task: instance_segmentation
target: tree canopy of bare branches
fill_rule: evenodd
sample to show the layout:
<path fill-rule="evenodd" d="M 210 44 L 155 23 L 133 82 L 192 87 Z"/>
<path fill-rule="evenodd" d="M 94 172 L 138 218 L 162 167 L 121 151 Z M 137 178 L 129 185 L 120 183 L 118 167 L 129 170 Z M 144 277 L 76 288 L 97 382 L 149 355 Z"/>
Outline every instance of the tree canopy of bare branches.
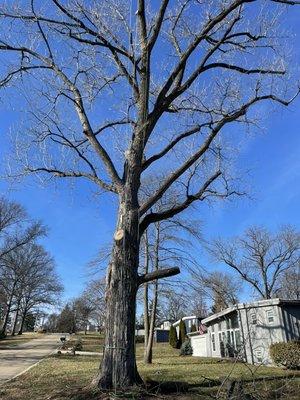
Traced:
<path fill-rule="evenodd" d="M 255 294 L 264 299 L 272 298 L 280 288 L 281 280 L 288 271 L 299 267 L 300 253 L 300 235 L 298 231 L 292 227 L 287 226 L 282 228 L 274 234 L 263 227 L 252 227 L 246 230 L 242 236 L 226 240 L 216 240 L 209 248 L 215 259 L 230 267 L 234 271 L 254 290 Z"/>
<path fill-rule="evenodd" d="M 282 51 L 282 37 L 277 29 L 283 7 L 299 4 L 297 0 L 227 0 L 206 1 L 188 0 L 149 2 L 139 0 L 135 3 L 121 0 L 100 2 L 47 0 L 43 2 L 21 0 L 0 5 L 0 57 L 2 62 L 0 85 L 5 92 L 16 94 L 17 87 L 29 105 L 29 117 L 22 127 L 22 135 L 17 136 L 17 157 L 24 173 L 40 173 L 49 177 L 83 179 L 96 184 L 99 189 L 113 193 L 119 202 L 115 239 L 107 276 L 107 319 L 106 342 L 99 385 L 103 387 L 124 387 L 140 381 L 134 357 L 134 327 L 136 291 L 146 278 L 138 277 L 139 239 L 149 225 L 174 216 L 196 203 L 239 195 L 242 191 L 233 183 L 226 162 L 233 153 L 231 149 L 244 125 L 251 123 L 258 105 L 266 101 L 288 106 L 299 90 L 291 85 L 291 93 L 286 92 L 287 61 Z M 152 212 L 154 205 L 175 187 L 180 193 L 159 212 Z M 150 195 L 143 198 L 143 189 L 154 170 L 163 173 Z M 151 279 L 170 275 L 169 269 L 165 274 L 161 271 Z"/>

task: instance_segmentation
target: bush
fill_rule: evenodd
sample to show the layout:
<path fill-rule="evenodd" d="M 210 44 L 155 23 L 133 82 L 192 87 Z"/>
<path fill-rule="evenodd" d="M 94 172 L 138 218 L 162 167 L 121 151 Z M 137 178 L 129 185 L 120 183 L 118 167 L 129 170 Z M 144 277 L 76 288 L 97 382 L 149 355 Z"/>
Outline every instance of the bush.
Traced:
<path fill-rule="evenodd" d="M 3 339 L 5 339 L 7 336 L 5 332 L 1 331 L 0 334 L 0 340 Z"/>
<path fill-rule="evenodd" d="M 193 354 L 193 350 L 191 345 L 191 341 L 188 339 L 186 340 L 185 340 L 181 347 L 180 351 L 180 355 L 185 356 L 189 356 Z"/>
<path fill-rule="evenodd" d="M 75 351 L 82 351 L 83 349 L 82 339 L 80 338 L 78 338 L 74 344 L 73 349 Z"/>
<path fill-rule="evenodd" d="M 192 324 L 191 328 L 191 332 L 196 332 L 197 330 L 197 328 L 195 324 Z"/>
<path fill-rule="evenodd" d="M 169 343 L 173 348 L 177 348 L 177 335 L 176 328 L 172 325 L 170 326 L 169 337 Z"/>
<path fill-rule="evenodd" d="M 179 326 L 179 336 L 177 344 L 177 348 L 179 348 L 179 350 L 186 339 L 186 327 L 184 322 L 181 318 Z"/>
<path fill-rule="evenodd" d="M 136 335 L 135 340 L 136 343 L 144 343 L 145 340 L 144 336 L 140 335 Z"/>
<path fill-rule="evenodd" d="M 275 364 L 280 365 L 278 366 L 283 366 L 289 369 L 300 369 L 300 341 L 291 341 L 286 343 L 282 342 L 278 343 L 275 343 L 270 346 L 270 355 Z"/>

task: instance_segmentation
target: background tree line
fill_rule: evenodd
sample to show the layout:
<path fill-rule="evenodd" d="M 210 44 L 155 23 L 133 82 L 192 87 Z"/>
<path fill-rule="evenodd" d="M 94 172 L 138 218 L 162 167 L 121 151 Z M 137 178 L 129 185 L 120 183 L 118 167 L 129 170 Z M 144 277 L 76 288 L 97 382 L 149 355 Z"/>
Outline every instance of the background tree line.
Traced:
<path fill-rule="evenodd" d="M 39 309 L 51 305 L 55 305 L 63 289 L 59 279 L 55 271 L 55 263 L 51 256 L 38 241 L 38 239 L 45 236 L 47 231 L 40 221 L 32 221 L 23 207 L 16 203 L 1 197 L 0 202 L 0 337 L 5 337 L 7 333 L 14 335 L 17 333 L 22 334 L 26 320 L 32 329 L 32 319 Z"/>

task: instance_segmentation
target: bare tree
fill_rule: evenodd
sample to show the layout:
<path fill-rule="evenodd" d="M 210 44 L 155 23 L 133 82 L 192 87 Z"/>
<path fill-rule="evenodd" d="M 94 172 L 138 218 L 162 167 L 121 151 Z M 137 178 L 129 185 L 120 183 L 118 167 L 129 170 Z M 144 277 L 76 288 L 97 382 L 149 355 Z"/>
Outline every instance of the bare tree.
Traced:
<path fill-rule="evenodd" d="M 86 292 L 79 297 L 74 300 L 74 305 L 76 312 L 76 318 L 78 322 L 79 326 L 83 327 L 84 333 L 86 336 L 90 320 L 95 310 L 95 304 L 93 304 L 90 300 L 89 294 Z"/>
<path fill-rule="evenodd" d="M 146 282 L 178 273 L 178 268 L 139 276 L 138 271 L 140 237 L 150 224 L 172 217 L 194 204 L 210 199 L 226 198 L 239 192 L 232 182 L 225 167 L 231 152 L 229 143 L 237 143 L 237 131 L 230 135 L 228 129 L 235 122 L 235 126 L 252 121 L 254 107 L 267 100 L 287 106 L 291 100 L 282 96 L 284 79 L 287 69 L 276 25 L 280 20 L 279 4 L 290 5 L 299 4 L 296 0 L 270 0 L 262 4 L 255 0 L 177 1 L 162 0 L 155 6 L 143 0 L 137 0 L 137 10 L 133 10 L 133 4 L 123 0 L 99 2 L 49 0 L 44 4 L 30 0 L 3 4 L 0 8 L 1 24 L 0 48 L 3 65 L 8 67 L 1 77 L 1 87 L 16 87 L 16 79 L 21 77 L 19 87 L 28 100 L 33 121 L 28 121 L 18 137 L 17 156 L 25 166 L 25 171 L 63 178 L 87 179 L 116 196 L 119 206 L 111 258 L 107 273 L 105 350 L 100 375 L 95 381 L 103 388 L 124 387 L 141 381 L 136 367 L 134 338 L 136 293 L 139 286 Z M 153 177 L 153 169 L 166 172 L 166 177 L 157 181 L 155 190 L 142 202 L 141 194 L 149 173 Z M 181 195 L 159 212 L 151 212 L 155 204 L 166 195 L 171 187 L 178 187 Z M 191 175 L 196 164 L 198 172 Z"/>
<path fill-rule="evenodd" d="M 46 307 L 56 305 L 63 291 L 63 287 L 58 276 L 55 271 L 55 264 L 53 259 L 47 251 L 42 246 L 35 244 L 26 246 L 23 250 L 26 258 L 25 260 L 26 273 L 21 286 L 20 306 L 18 310 L 20 313 L 20 317 L 18 334 L 21 335 L 23 331 L 24 324 L 28 313 L 33 311 L 37 312 L 40 307 Z"/>
<path fill-rule="evenodd" d="M 12 328 L 12 334 L 15 334 L 18 322 L 20 326 L 18 334 L 22 334 L 24 323 L 28 312 L 42 305 L 44 306 L 54 304 L 58 295 L 62 292 L 62 287 L 54 270 L 54 264 L 52 259 L 46 251 L 39 245 L 30 243 L 19 247 L 2 257 L 1 280 L 1 286 L 6 294 L 7 300 L 6 312 L 2 321 L 1 332 L 3 336 L 6 330 L 9 317 L 13 311 L 15 316 Z"/>
<path fill-rule="evenodd" d="M 262 298 L 267 299 L 272 298 L 277 290 L 284 273 L 298 265 L 300 258 L 300 233 L 291 227 L 283 227 L 276 233 L 272 233 L 265 228 L 261 227 L 251 227 L 241 236 L 236 238 L 232 238 L 227 241 L 221 240 L 217 240 L 210 246 L 210 252 L 214 255 L 215 259 L 223 263 L 238 273 L 241 278 L 254 289 L 255 293 Z"/>
<path fill-rule="evenodd" d="M 278 281 L 279 288 L 275 291 L 275 295 L 284 299 L 299 300 L 300 300 L 300 263 L 293 268 L 291 268 L 283 272 L 283 273 L 279 282 Z"/>
<path fill-rule="evenodd" d="M 84 294 L 88 299 L 90 305 L 93 310 L 91 314 L 91 319 L 95 322 L 100 332 L 104 328 L 105 322 L 105 313 L 106 309 L 105 298 L 105 279 L 101 278 L 101 279 L 92 280 L 88 285 L 84 292 Z"/>
<path fill-rule="evenodd" d="M 237 303 L 241 288 L 240 281 L 227 272 L 219 271 L 215 271 L 209 272 L 196 267 L 190 270 L 190 275 L 189 284 L 191 297 L 197 297 L 201 300 L 200 305 L 204 302 L 210 305 L 211 311 L 214 313 L 218 312 L 228 307 Z"/>
<path fill-rule="evenodd" d="M 34 222 L 30 220 L 24 208 L 19 204 L 8 200 L 3 197 L 0 197 L 0 260 L 11 252 L 22 246 L 35 240 L 37 237 L 45 235 L 46 231 L 45 227 L 38 221 Z"/>
<path fill-rule="evenodd" d="M 194 261 L 188 252 L 192 248 L 191 241 L 192 237 L 200 239 L 200 221 L 187 221 L 182 219 L 177 216 L 169 220 L 159 221 L 155 223 L 145 231 L 142 240 L 144 252 L 141 252 L 140 263 L 144 269 L 140 268 L 140 272 L 146 275 L 159 273 L 160 270 L 166 271 L 176 267 L 185 268 Z M 155 328 L 158 322 L 158 308 L 167 302 L 168 313 L 176 312 L 175 309 L 179 301 L 174 298 L 179 295 L 170 286 L 177 286 L 175 282 L 166 283 L 163 279 L 159 285 L 158 279 L 152 282 L 145 282 L 143 286 L 144 323 L 145 337 L 144 343 L 145 343 L 144 361 L 147 363 L 152 363 L 152 351 Z M 185 297 L 181 296 L 180 307 L 181 313 L 183 313 Z M 161 201 L 156 206 L 156 211 L 162 210 L 165 206 Z"/>

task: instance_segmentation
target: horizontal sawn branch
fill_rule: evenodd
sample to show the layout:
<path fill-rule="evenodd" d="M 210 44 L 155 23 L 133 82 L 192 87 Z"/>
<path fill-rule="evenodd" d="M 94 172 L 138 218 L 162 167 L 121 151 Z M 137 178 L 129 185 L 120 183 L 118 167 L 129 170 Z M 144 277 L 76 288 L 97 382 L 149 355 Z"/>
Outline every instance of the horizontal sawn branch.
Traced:
<path fill-rule="evenodd" d="M 180 273 L 180 269 L 177 267 L 171 267 L 173 268 L 168 268 L 159 270 L 149 273 L 139 276 L 138 282 L 140 284 L 138 285 L 159 279 L 170 277 L 176 275 Z"/>

